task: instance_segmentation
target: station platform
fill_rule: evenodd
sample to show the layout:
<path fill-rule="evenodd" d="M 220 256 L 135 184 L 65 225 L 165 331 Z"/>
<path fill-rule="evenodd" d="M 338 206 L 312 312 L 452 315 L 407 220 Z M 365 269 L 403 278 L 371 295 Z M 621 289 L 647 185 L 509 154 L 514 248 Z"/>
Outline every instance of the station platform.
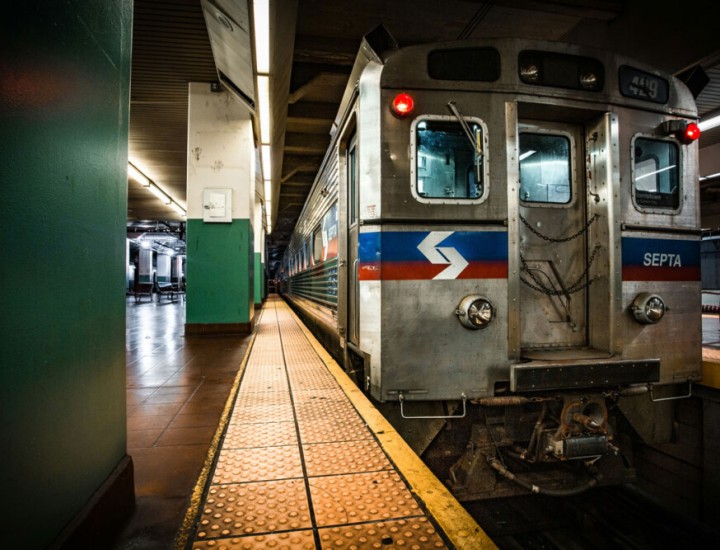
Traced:
<path fill-rule="evenodd" d="M 342 548 L 482 549 L 496 546 L 452 495 L 427 468 L 333 360 L 280 297 L 270 296 L 263 307 L 256 331 L 246 353 L 224 411 L 176 543 L 176 548 L 258 548 L 319 549 Z"/>
<path fill-rule="evenodd" d="M 711 388 L 720 389 L 720 316 L 717 314 L 702 314 L 702 340 L 703 344 L 702 353 L 702 385 Z"/>

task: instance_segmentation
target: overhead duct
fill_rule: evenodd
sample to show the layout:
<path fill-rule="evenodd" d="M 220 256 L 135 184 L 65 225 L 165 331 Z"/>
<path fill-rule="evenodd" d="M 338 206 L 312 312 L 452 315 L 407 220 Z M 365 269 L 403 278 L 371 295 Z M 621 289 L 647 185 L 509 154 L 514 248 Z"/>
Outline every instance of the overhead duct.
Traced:
<path fill-rule="evenodd" d="M 202 7 L 218 77 L 223 86 L 233 95 L 249 106 L 254 111 L 256 107 L 256 98 L 253 71 L 253 48 L 251 36 L 251 22 L 249 4 L 248 0 L 235 1 L 229 0 L 201 0 Z"/>

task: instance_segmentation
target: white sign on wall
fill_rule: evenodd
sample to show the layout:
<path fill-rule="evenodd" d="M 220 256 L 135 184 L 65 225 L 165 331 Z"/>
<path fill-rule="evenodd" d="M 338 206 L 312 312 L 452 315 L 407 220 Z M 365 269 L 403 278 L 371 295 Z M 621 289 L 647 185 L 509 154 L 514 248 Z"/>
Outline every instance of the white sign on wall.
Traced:
<path fill-rule="evenodd" d="M 203 221 L 207 223 L 225 223 L 232 222 L 232 189 L 212 189 L 206 188 L 203 192 Z"/>

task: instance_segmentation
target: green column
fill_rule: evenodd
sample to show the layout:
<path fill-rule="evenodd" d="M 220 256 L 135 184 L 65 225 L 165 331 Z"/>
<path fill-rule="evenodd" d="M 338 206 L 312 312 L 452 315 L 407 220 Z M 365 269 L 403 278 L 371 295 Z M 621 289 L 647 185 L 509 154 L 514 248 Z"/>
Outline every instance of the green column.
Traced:
<path fill-rule="evenodd" d="M 80 0 L 64 3 L 49 0 L 5 5 L 0 26 L 0 255 L 2 327 L 0 331 L 0 429 L 2 433 L 2 465 L 0 469 L 2 541 L 5 547 L 43 548 L 49 546 L 94 497 L 105 495 L 120 467 L 127 475 L 125 387 L 125 225 L 127 209 L 127 165 L 129 86 L 131 59 L 132 0 Z M 122 503 L 132 504 L 133 495 L 131 472 Z M 121 506 L 113 510 L 114 520 L 121 523 L 128 509 Z"/>
<path fill-rule="evenodd" d="M 263 293 L 264 283 L 264 279 L 263 275 L 264 271 L 264 267 L 261 260 L 261 256 L 262 256 L 260 252 L 255 252 L 254 257 L 255 266 L 254 289 L 254 297 L 256 306 L 259 306 L 262 302 L 264 298 Z"/>
<path fill-rule="evenodd" d="M 252 215 L 255 200 L 256 158 L 250 114 L 246 107 L 225 92 L 212 92 L 208 83 L 191 83 L 189 89 L 188 130 L 188 164 L 187 193 L 188 201 L 187 246 L 186 333 L 246 333 L 251 330 L 254 312 L 254 247 Z"/>
<path fill-rule="evenodd" d="M 225 224 L 205 223 L 200 219 L 187 219 L 187 283 L 186 328 L 191 332 L 249 332 L 253 302 L 252 272 L 254 268 L 252 259 L 252 227 L 247 219 L 235 219 Z"/>

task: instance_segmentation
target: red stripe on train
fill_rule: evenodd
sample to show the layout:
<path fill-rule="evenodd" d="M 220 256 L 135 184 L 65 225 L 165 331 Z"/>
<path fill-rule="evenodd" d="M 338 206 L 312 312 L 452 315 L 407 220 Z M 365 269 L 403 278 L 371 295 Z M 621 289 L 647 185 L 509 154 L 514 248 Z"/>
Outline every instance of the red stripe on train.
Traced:
<path fill-rule="evenodd" d="M 448 268 L 449 264 L 431 264 L 427 262 L 386 262 L 382 263 L 363 263 L 359 265 L 359 280 L 430 280 Z M 506 262 L 472 262 L 456 277 L 460 279 L 506 279 L 508 275 L 508 267 Z"/>
<path fill-rule="evenodd" d="M 699 266 L 683 267 L 656 267 L 634 266 L 623 266 L 622 271 L 622 275 L 623 281 L 698 281 L 702 278 Z"/>

